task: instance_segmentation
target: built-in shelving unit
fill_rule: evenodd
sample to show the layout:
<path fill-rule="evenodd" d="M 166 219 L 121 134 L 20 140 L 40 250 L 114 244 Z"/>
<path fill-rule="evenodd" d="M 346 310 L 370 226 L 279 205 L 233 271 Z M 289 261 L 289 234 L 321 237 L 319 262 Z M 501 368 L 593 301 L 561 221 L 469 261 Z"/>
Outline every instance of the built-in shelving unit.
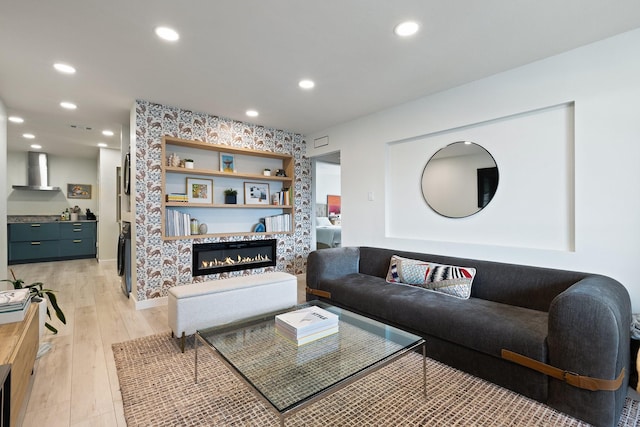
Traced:
<path fill-rule="evenodd" d="M 270 197 L 264 204 L 245 204 L 245 183 L 255 183 L 268 187 L 270 195 L 292 189 L 294 184 L 294 157 L 288 154 L 240 148 L 163 136 L 162 141 L 162 169 L 161 195 L 162 235 L 164 240 L 191 239 L 239 235 L 244 236 L 272 234 L 291 234 L 294 228 L 293 223 L 294 200 L 292 191 L 289 204 L 273 204 Z M 211 202 L 202 203 L 167 201 L 167 195 L 187 192 L 187 178 L 212 180 Z M 207 234 L 171 235 L 167 222 L 167 217 L 174 209 L 185 215 L 199 219 L 199 223 L 207 223 Z M 253 231 L 262 218 L 280 216 L 286 214 L 287 219 L 286 231 L 259 232 Z M 233 156 L 235 172 L 222 171 L 220 165 L 220 153 Z M 183 159 L 194 159 L 194 169 L 169 164 L 170 155 L 175 155 Z M 224 204 L 224 191 L 227 187 L 237 190 L 237 204 Z M 272 176 L 265 176 L 262 172 L 266 168 L 272 169 Z M 277 169 L 284 171 L 285 176 L 275 176 L 273 172 Z"/>

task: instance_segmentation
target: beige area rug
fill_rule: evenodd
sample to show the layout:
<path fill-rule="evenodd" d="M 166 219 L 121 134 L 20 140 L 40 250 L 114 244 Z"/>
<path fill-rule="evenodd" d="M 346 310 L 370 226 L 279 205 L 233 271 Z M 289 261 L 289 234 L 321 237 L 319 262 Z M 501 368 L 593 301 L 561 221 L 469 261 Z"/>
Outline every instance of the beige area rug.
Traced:
<path fill-rule="evenodd" d="M 287 418 L 286 426 L 528 426 L 586 426 L 586 424 L 530 399 L 427 358 L 427 375 L 428 399 L 422 396 L 422 357 L 414 353 L 402 358 Z M 210 351 L 200 346 L 198 370 L 199 383 L 194 385 L 194 361 L 193 338 L 189 340 L 184 354 L 180 352 L 177 341 L 168 334 L 160 334 L 112 345 L 123 399 L 125 418 L 129 426 L 279 426 L 279 419 L 275 412 L 254 395 L 249 388 L 223 365 Z M 639 402 L 628 398 L 619 426 L 634 426 L 640 415 Z"/>

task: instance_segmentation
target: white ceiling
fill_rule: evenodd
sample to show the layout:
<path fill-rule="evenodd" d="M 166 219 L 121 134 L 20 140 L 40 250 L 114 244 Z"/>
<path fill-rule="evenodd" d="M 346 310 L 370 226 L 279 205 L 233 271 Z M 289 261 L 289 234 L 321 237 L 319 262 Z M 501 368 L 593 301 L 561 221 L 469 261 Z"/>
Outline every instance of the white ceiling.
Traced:
<path fill-rule="evenodd" d="M 26 151 L 30 142 L 20 136 L 31 131 L 47 153 L 76 157 L 96 157 L 99 140 L 119 149 L 118 137 L 104 138 L 99 132 L 107 127 L 116 131 L 129 120 L 129 111 L 136 98 L 305 134 L 309 134 L 376 111 L 544 58 L 573 48 L 640 27 L 640 0 L 482 0 L 443 1 L 439 0 L 195 0 L 185 1 L 165 0 L 0 0 L 0 96 L 10 113 L 25 117 L 24 125 L 8 124 L 8 150 Z M 420 33 L 408 39 L 398 39 L 392 32 L 394 25 L 407 18 L 421 23 Z M 177 28 L 182 38 L 170 45 L 157 39 L 152 31 L 158 24 Z M 52 63 L 59 61 L 70 63 L 78 70 L 74 76 L 64 76 L 53 70 Z M 307 92 L 296 87 L 300 78 L 312 78 L 317 86 Z M 77 103 L 78 109 L 70 113 L 57 105 L 65 99 Z M 252 107 L 261 113 L 251 120 L 243 113 Z M 93 128 L 89 130 L 71 129 L 71 124 Z"/>

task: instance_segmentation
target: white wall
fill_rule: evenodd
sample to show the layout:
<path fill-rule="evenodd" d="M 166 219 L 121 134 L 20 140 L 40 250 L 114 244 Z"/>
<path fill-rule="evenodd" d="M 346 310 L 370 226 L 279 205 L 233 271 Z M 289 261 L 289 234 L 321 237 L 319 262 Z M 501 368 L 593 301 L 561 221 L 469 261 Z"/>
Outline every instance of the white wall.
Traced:
<path fill-rule="evenodd" d="M 117 218 L 117 178 L 116 169 L 120 164 L 121 153 L 120 150 L 101 148 L 99 152 L 98 161 L 99 191 L 97 196 L 100 215 L 98 225 L 98 261 L 115 260 L 117 255 L 117 245 L 120 228 Z"/>
<path fill-rule="evenodd" d="M 313 157 L 340 150 L 342 170 L 343 245 L 370 245 L 508 262 L 602 273 L 615 278 L 626 286 L 631 296 L 634 312 L 640 311 L 640 287 L 636 279 L 635 267 L 640 257 L 640 198 L 636 192 L 639 181 L 640 137 L 640 56 L 640 29 L 453 89 L 422 98 L 309 136 L 307 140 L 329 135 L 330 145 L 319 148 L 307 147 L 307 155 Z M 497 197 L 518 193 L 517 183 L 528 175 L 530 188 L 540 171 L 554 173 L 562 179 L 560 185 L 546 184 L 537 198 L 517 199 L 506 197 L 493 207 L 466 219 L 447 219 L 430 214 L 421 198 L 418 181 L 408 175 L 402 181 L 390 173 L 394 163 L 388 157 L 393 148 L 406 141 L 464 129 L 558 106 L 572 110 L 566 117 L 565 135 L 558 135 L 562 128 L 551 135 L 567 142 L 561 148 L 564 158 L 556 162 L 557 149 L 541 141 L 538 156 L 551 162 L 542 164 L 519 155 L 527 151 L 517 144 L 495 144 L 487 149 L 496 157 L 501 176 Z M 544 207 L 555 212 L 558 200 L 565 212 L 561 232 L 566 243 L 552 248 L 531 244 L 537 234 L 547 232 L 549 224 L 528 214 L 529 209 Z M 419 238 L 402 235 L 390 218 L 409 218 L 421 228 Z M 469 239 L 468 233 L 486 227 L 514 237 L 506 240 L 487 232 L 481 240 Z M 498 141 L 503 134 L 501 130 L 492 130 L 485 135 L 487 141 Z M 402 200 L 391 197 L 399 185 L 409 188 Z M 446 144 L 433 140 L 428 148 L 432 153 Z M 518 180 L 511 180 L 501 174 L 507 169 Z M 528 141 L 526 148 L 531 150 L 536 142 Z M 500 195 L 503 186 L 515 186 Z M 501 229 L 499 224 L 508 224 L 509 230 Z M 444 226 L 447 232 L 438 234 Z M 486 146 L 485 141 L 474 141 Z"/>
<path fill-rule="evenodd" d="M 318 161 L 315 166 L 316 170 L 316 180 L 315 189 L 316 203 L 323 204 L 327 204 L 327 195 L 341 195 L 341 190 L 340 165 L 336 164 Z"/>
<path fill-rule="evenodd" d="M 7 211 L 7 173 L 0 173 L 0 279 L 8 279 L 7 262 L 8 255 L 7 250 L 7 223 L 6 219 Z M 0 169 L 7 171 L 7 115 L 5 106 L 0 98 Z M 0 282 L 0 290 L 8 288 L 8 282 Z"/>
<path fill-rule="evenodd" d="M 60 187 L 61 191 L 28 191 L 11 189 L 12 185 L 27 185 L 27 153 L 10 151 L 7 155 L 7 182 L 4 187 L 8 192 L 7 207 L 9 215 L 58 215 L 67 208 L 71 208 L 78 205 L 84 213 L 88 207 L 93 212 L 99 215 L 98 208 L 98 189 L 97 185 L 98 173 L 95 159 L 75 158 L 69 158 L 49 155 L 48 160 L 50 186 Z M 69 183 L 82 184 L 90 184 L 92 188 L 92 199 L 66 199 L 67 187 Z"/>

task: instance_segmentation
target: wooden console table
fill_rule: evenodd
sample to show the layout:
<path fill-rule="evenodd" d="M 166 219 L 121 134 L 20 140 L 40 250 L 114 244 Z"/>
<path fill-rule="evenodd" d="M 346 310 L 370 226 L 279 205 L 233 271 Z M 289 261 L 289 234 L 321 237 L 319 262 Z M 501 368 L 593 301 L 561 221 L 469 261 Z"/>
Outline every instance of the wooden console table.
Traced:
<path fill-rule="evenodd" d="M 32 303 L 22 322 L 9 323 L 0 325 L 0 365 L 6 364 L 11 365 L 11 395 L 10 402 L 11 410 L 10 427 L 16 426 L 24 403 L 34 365 L 39 343 L 38 304 Z"/>

